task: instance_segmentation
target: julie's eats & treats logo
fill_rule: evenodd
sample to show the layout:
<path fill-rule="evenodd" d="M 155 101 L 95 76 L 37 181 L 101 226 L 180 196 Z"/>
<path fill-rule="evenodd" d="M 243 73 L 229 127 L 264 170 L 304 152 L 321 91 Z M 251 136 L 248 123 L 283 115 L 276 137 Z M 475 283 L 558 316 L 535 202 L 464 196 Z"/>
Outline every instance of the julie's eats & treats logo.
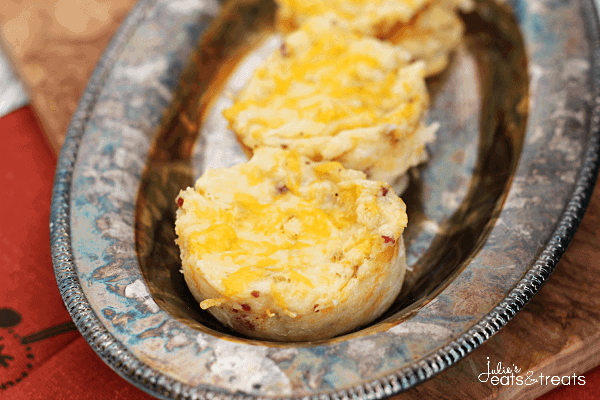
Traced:
<path fill-rule="evenodd" d="M 555 375 L 546 375 L 543 373 L 535 373 L 531 370 L 524 372 L 519 367 L 514 364 L 508 365 L 502 364 L 502 362 L 494 363 L 493 364 L 487 356 L 487 371 L 483 372 L 478 375 L 478 380 L 483 383 L 489 383 L 495 386 L 511 386 L 515 385 L 519 386 L 546 385 L 585 385 L 585 377 L 576 374 L 559 376 Z"/>

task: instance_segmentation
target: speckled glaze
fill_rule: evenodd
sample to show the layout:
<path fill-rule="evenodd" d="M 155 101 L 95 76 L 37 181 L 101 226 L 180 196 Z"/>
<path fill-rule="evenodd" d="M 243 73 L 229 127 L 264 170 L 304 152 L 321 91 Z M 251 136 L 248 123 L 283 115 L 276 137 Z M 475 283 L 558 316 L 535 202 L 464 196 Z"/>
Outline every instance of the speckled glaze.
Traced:
<path fill-rule="evenodd" d="M 430 119 L 442 122 L 438 140 L 431 149 L 432 161 L 415 172 L 406 199 L 412 224 L 406 232 L 411 268 L 404 290 L 390 311 L 372 325 L 335 339 L 309 343 L 273 343 L 247 339 L 228 331 L 197 308 L 182 284 L 172 226 L 175 194 L 216 159 L 227 159 L 230 143 L 214 138 L 206 123 L 220 91 L 216 84 L 240 56 L 239 37 L 244 37 L 246 48 L 256 44 L 248 32 L 268 31 L 273 6 L 269 1 L 243 2 L 238 6 L 203 0 L 140 0 L 114 39 L 93 76 L 70 126 L 57 168 L 51 213 L 51 236 L 53 260 L 58 284 L 66 305 L 83 336 L 104 361 L 128 381 L 159 398 L 195 399 L 222 398 L 384 398 L 416 385 L 459 360 L 500 329 L 527 303 L 549 276 L 575 232 L 589 200 L 599 165 L 600 81 L 600 48 L 596 4 L 590 0 L 572 1 L 562 0 L 508 1 L 501 5 L 481 1 L 474 13 L 464 16 L 468 36 L 449 71 L 429 82 L 433 101 Z"/>

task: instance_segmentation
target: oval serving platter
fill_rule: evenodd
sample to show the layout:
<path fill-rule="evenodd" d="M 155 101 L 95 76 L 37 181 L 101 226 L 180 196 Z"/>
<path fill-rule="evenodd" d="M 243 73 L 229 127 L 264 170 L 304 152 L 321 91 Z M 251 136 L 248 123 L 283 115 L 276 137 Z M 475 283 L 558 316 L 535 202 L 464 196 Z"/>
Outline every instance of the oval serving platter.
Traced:
<path fill-rule="evenodd" d="M 241 163 L 247 158 L 220 113 L 253 70 L 280 42 L 274 28 L 275 5 L 272 0 L 209 1 L 205 0 L 140 0 L 115 36 L 92 77 L 72 121 L 58 162 L 52 202 L 51 239 L 54 266 L 61 296 L 83 336 L 104 361 L 129 382 L 159 398 L 197 399 L 206 398 L 384 398 L 408 389 L 460 360 L 505 325 L 543 285 L 567 247 L 585 211 L 598 172 L 600 107 L 598 66 L 600 49 L 596 4 L 591 0 L 477 1 L 474 11 L 461 16 L 466 26 L 465 39 L 445 72 L 427 81 L 433 101 L 428 120 L 440 122 L 437 141 L 429 148 L 430 162 L 411 171 L 411 183 L 404 196 L 410 220 L 405 235 L 409 268 L 402 292 L 388 311 L 374 323 L 338 338 L 304 343 L 279 343 L 247 339 L 229 330 L 197 306 L 184 283 L 173 229 L 176 195 L 207 169 Z"/>

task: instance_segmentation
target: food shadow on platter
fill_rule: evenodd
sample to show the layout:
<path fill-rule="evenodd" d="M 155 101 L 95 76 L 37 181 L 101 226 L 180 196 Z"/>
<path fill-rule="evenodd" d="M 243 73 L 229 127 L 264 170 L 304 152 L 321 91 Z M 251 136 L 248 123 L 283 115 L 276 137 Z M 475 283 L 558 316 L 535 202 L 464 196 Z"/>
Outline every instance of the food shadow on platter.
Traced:
<path fill-rule="evenodd" d="M 401 293 L 389 309 L 374 322 L 353 332 L 331 340 L 341 340 L 349 335 L 365 335 L 386 329 L 408 318 L 436 296 L 458 275 L 483 245 L 500 212 L 518 162 L 526 127 L 529 82 L 525 49 L 517 24 L 508 7 L 486 0 L 477 2 L 474 11 L 461 15 L 466 28 L 463 42 L 455 52 L 447 69 L 427 81 L 432 103 L 427 120 L 440 122 L 436 141 L 428 147 L 430 158 L 428 162 L 410 171 L 410 183 L 401 197 L 406 203 L 409 222 L 404 234 L 408 268 Z M 137 199 L 135 219 L 135 243 L 140 266 L 151 294 L 158 305 L 175 318 L 195 329 L 218 336 L 247 340 L 220 323 L 209 313 L 201 309 L 187 287 L 181 271 L 181 263 L 174 230 L 177 193 L 190 185 L 208 168 L 229 166 L 246 160 L 247 156 L 220 113 L 229 100 L 229 92 L 240 86 L 241 69 L 254 66 L 267 56 L 269 39 L 273 43 L 275 4 L 268 0 L 227 2 L 219 17 L 203 37 L 184 72 L 171 107 L 165 113 L 146 164 Z"/>

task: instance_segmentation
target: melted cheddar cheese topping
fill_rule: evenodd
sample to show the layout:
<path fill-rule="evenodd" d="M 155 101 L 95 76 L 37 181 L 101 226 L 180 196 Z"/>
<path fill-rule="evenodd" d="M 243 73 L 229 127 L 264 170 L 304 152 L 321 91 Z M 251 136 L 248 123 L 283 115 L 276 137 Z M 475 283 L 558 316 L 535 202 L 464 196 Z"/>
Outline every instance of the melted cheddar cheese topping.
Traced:
<path fill-rule="evenodd" d="M 176 228 L 185 274 L 194 274 L 194 280 L 202 279 L 219 293 L 200 303 L 205 308 L 219 304 L 228 299 L 243 299 L 253 292 L 270 295 L 280 309 L 293 313 L 320 303 L 325 304 L 334 292 L 340 292 L 359 267 L 398 240 L 407 222 L 404 204 L 387 184 L 364 180 L 364 173 L 345 169 L 337 162 L 312 162 L 295 151 L 261 148 L 248 163 L 238 165 L 228 169 L 208 170 L 196 183 L 195 188 L 182 191 L 179 196 L 183 201 L 177 212 Z"/>
<path fill-rule="evenodd" d="M 445 69 L 448 64 L 450 53 L 458 46 L 462 39 L 464 31 L 464 25 L 457 12 L 457 8 L 467 11 L 473 6 L 469 0 L 434 0 L 431 4 L 427 5 L 416 17 L 407 24 L 394 31 L 386 40 L 407 50 L 415 59 L 424 60 L 426 64 L 426 73 L 428 77 L 434 75 Z"/>
<path fill-rule="evenodd" d="M 339 17 L 345 20 L 355 32 L 365 35 L 376 36 L 384 34 L 399 23 L 406 23 L 431 0 L 302 0 L 276 0 L 279 7 L 278 14 L 281 23 L 285 28 L 292 30 L 310 17 L 331 13 L 335 13 Z"/>

